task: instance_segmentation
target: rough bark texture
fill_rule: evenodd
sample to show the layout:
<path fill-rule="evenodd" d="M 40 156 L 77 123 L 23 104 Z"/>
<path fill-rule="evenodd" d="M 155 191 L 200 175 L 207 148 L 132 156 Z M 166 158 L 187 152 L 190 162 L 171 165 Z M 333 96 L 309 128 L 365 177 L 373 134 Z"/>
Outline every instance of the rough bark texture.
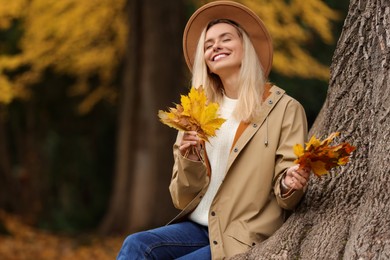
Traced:
<path fill-rule="evenodd" d="M 236 256 L 232 259 L 390 259 L 390 158 L 389 154 L 390 126 L 389 114 L 390 108 L 389 66 L 390 62 L 390 0 L 351 0 L 349 11 L 332 63 L 328 95 L 322 110 L 311 130 L 309 135 L 323 136 L 338 130 L 343 134 L 337 141 L 347 141 L 358 147 L 350 163 L 332 171 L 331 175 L 320 179 L 312 176 L 304 200 L 281 228 L 268 240 L 244 254 Z"/>
<path fill-rule="evenodd" d="M 174 141 L 176 133 L 158 121 L 157 113 L 159 109 L 165 109 L 175 100 L 179 100 L 179 94 L 185 90 L 184 77 L 184 63 L 181 53 L 181 36 L 185 26 L 184 2 L 176 0 L 129 0 L 129 20 L 130 28 L 128 52 L 126 57 L 121 108 L 118 128 L 117 159 L 117 167 L 112 196 L 107 214 L 103 221 L 101 228 L 102 232 L 124 232 L 129 233 L 143 229 L 164 224 L 173 216 L 175 211 L 169 196 L 168 187 L 171 174 L 173 160 L 172 153 L 166 150 Z"/>

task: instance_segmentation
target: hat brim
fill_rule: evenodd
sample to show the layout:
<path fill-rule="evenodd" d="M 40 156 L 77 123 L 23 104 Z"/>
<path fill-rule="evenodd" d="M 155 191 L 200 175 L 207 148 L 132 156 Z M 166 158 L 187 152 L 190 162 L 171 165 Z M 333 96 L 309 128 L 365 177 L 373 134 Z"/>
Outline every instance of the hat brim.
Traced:
<path fill-rule="evenodd" d="M 186 62 L 190 70 L 192 71 L 196 49 L 201 33 L 208 24 L 210 22 L 216 19 L 229 19 L 239 24 L 247 33 L 256 51 L 258 57 L 263 69 L 265 77 L 268 77 L 272 66 L 273 52 L 272 40 L 264 24 L 261 20 L 252 10 L 241 4 L 229 1 L 215 1 L 200 7 L 190 18 L 185 28 L 183 38 L 183 51 Z"/>

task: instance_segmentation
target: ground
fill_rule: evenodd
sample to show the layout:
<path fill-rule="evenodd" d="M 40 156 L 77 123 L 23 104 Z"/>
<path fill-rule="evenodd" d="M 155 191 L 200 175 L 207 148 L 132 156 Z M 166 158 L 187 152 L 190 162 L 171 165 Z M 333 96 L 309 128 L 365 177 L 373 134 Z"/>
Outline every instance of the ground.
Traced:
<path fill-rule="evenodd" d="M 72 236 L 58 235 L 44 231 L 39 230 L 22 223 L 18 217 L 0 211 L 0 221 L 3 231 L 0 235 L 0 259 L 9 260 L 18 260 L 31 259 L 48 260 L 56 259 L 60 260 L 75 259 L 79 260 L 88 259 L 97 259 L 101 260 L 110 259 L 115 259 L 123 241 L 123 237 L 102 237 L 95 234 L 85 234 L 78 236 Z"/>

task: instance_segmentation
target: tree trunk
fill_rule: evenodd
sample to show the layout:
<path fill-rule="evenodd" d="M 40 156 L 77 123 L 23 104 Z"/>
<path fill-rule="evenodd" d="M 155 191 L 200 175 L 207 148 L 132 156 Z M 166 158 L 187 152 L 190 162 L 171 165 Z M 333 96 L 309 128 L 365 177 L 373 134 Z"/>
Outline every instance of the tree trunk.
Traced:
<path fill-rule="evenodd" d="M 116 173 L 111 200 L 107 214 L 103 221 L 101 228 L 102 232 L 131 232 L 163 224 L 169 220 L 175 213 L 170 198 L 168 189 L 173 161 L 172 151 L 165 148 L 172 146 L 176 133 L 159 122 L 157 115 L 158 109 L 165 109 L 175 101 L 179 101 L 179 95 L 184 89 L 184 65 L 182 57 L 181 44 L 182 33 L 184 29 L 185 19 L 183 1 L 173 0 L 129 0 L 128 11 L 130 22 L 129 45 L 126 57 L 123 85 L 122 102 L 120 109 L 118 132 Z"/>
<path fill-rule="evenodd" d="M 338 142 L 347 141 L 358 147 L 349 164 L 332 171 L 331 175 L 320 179 L 312 176 L 304 200 L 281 228 L 265 242 L 246 253 L 237 256 L 232 259 L 390 259 L 390 174 L 389 170 L 390 160 L 389 152 L 390 128 L 389 114 L 390 110 L 389 66 L 390 62 L 390 1 L 370 0 L 363 1 L 351 0 L 349 11 L 332 63 L 328 95 L 322 110 L 311 130 L 309 135 L 323 136 L 339 130 L 342 134 Z"/>
<path fill-rule="evenodd" d="M 0 105 L 0 183 L 2 183 L 3 187 L 8 187 L 6 188 L 0 189 L 0 208 L 4 209 L 8 209 L 15 210 L 16 206 L 12 203 L 15 202 L 11 199 L 17 194 L 16 190 L 16 184 L 14 179 L 12 176 L 12 170 L 10 158 L 8 151 L 8 141 L 5 120 L 5 112 L 2 112 L 6 109 Z"/>
<path fill-rule="evenodd" d="M 5 112 L 5 110 L 1 111 L 0 126 L 0 180 L 3 186 L 0 196 L 0 208 L 21 215 L 24 221 L 32 224 L 36 224 L 42 211 L 43 185 L 42 186 L 44 161 L 42 158 L 42 152 L 39 145 L 42 139 L 40 134 L 44 132 L 43 124 L 38 124 L 32 103 L 25 103 L 27 116 L 19 118 L 25 125 L 24 129 L 17 123 L 11 119 L 4 115 L 10 111 Z M 13 144 L 11 138 L 17 141 Z M 6 126 L 11 124 L 11 128 Z"/>

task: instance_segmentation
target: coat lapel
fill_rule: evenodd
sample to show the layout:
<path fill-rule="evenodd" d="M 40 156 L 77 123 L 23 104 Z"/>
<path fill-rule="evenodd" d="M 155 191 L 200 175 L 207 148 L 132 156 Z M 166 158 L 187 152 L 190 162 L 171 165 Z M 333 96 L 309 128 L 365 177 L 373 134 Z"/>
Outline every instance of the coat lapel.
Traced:
<path fill-rule="evenodd" d="M 227 170 L 228 172 L 234 161 L 238 156 L 241 151 L 245 146 L 251 139 L 258 130 L 265 122 L 267 117 L 277 103 L 281 98 L 285 92 L 285 91 L 275 86 L 268 85 L 268 88 L 265 89 L 265 93 L 263 97 L 263 103 L 261 107 L 261 112 L 259 118 L 253 122 L 249 123 L 241 122 L 236 133 L 228 160 Z"/>

